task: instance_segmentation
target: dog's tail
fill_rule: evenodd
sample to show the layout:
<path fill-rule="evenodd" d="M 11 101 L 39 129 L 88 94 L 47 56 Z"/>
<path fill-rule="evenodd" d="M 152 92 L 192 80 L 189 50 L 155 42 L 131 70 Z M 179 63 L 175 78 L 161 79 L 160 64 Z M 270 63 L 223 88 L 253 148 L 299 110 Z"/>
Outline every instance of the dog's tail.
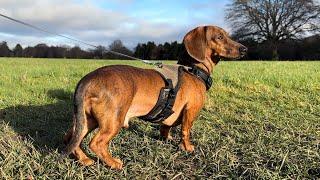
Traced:
<path fill-rule="evenodd" d="M 62 156 L 63 157 L 65 157 L 71 154 L 74 149 L 79 146 L 83 138 L 84 125 L 86 121 L 86 118 L 84 106 L 85 87 L 85 83 L 80 81 L 77 86 L 74 96 L 74 107 L 73 126 L 73 132 L 70 140 Z"/>

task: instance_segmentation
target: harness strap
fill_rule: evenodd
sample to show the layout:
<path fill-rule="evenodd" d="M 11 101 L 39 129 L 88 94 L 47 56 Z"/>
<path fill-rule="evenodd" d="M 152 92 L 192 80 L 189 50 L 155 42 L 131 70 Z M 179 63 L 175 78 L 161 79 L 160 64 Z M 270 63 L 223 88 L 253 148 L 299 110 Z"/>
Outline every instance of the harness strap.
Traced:
<path fill-rule="evenodd" d="M 160 73 L 159 73 L 167 85 L 161 89 L 160 92 L 157 103 L 156 104 L 152 110 L 146 115 L 139 117 L 139 119 L 140 119 L 154 123 L 160 122 L 166 119 L 172 114 L 175 112 L 172 109 L 175 102 L 176 97 L 177 93 L 180 88 L 180 81 L 178 81 L 178 83 L 175 88 L 174 86 L 173 88 L 172 80 L 171 79 L 167 79 Z M 179 78 L 183 70 L 183 67 L 179 67 L 178 71 L 179 75 L 178 74 Z"/>
<path fill-rule="evenodd" d="M 196 66 L 194 66 L 190 68 L 189 67 L 188 72 L 192 74 L 205 83 L 206 89 L 207 90 L 209 90 L 212 85 L 213 81 L 211 77 L 207 72 L 200 68 Z"/>

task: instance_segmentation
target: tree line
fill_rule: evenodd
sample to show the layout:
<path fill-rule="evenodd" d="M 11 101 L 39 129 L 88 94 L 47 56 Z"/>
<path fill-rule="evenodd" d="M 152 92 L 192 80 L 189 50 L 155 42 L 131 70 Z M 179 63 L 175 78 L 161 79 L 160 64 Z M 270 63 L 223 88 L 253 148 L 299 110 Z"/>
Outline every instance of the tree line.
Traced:
<path fill-rule="evenodd" d="M 253 38 L 249 38 L 242 40 L 237 40 L 241 43 L 248 47 L 249 51 L 245 59 L 250 60 L 320 60 L 320 35 L 315 35 L 304 38 L 298 39 L 290 39 L 282 40 L 277 42 L 277 49 L 275 53 L 274 47 L 272 42 L 268 41 L 259 42 Z"/>
<path fill-rule="evenodd" d="M 23 48 L 19 43 L 12 49 L 8 48 L 7 42 L 3 41 L 0 45 L 0 57 L 16 57 L 39 58 L 61 58 L 84 59 L 123 59 L 124 57 L 110 53 L 108 50 L 118 52 L 132 56 L 133 52 L 124 46 L 120 40 L 116 40 L 107 48 L 103 46 L 98 46 L 93 49 L 84 50 L 78 46 L 71 47 L 63 45 L 61 46 L 48 46 L 47 44 L 41 43 L 34 46 L 30 46 Z"/>
<path fill-rule="evenodd" d="M 30 46 L 23 48 L 19 43 L 12 49 L 9 48 L 6 41 L 0 42 L 0 57 L 16 57 L 39 58 L 59 58 L 82 59 L 129 59 L 123 56 L 112 53 L 110 51 L 118 52 L 127 55 L 143 59 L 149 59 L 154 60 L 158 59 L 165 60 L 177 60 L 180 52 L 181 53 L 183 49 L 182 44 L 176 41 L 169 43 L 167 42 L 163 44 L 155 44 L 154 42 L 140 43 L 132 50 L 124 46 L 121 40 L 116 40 L 107 47 L 101 46 L 97 46 L 97 48 L 85 50 L 77 46 L 72 47 L 66 46 L 49 46 L 43 43 L 41 43 L 32 47 Z"/>
<path fill-rule="evenodd" d="M 143 59 L 158 60 L 178 60 L 181 55 L 185 50 L 183 44 L 176 41 L 170 43 L 168 42 L 161 44 L 157 44 L 153 42 L 140 43 L 132 50 L 124 46 L 120 40 L 116 40 L 107 47 L 99 46 L 97 48 L 85 50 L 77 46 L 72 47 L 66 46 L 49 46 L 42 43 L 32 47 L 31 46 L 24 48 L 18 43 L 14 48 L 10 49 L 6 42 L 0 42 L 0 57 L 17 57 L 40 58 L 57 58 L 80 59 L 128 59 L 128 58 L 108 52 L 107 50 L 111 50 L 117 52 Z M 320 60 L 320 35 L 314 35 L 309 37 L 298 39 L 287 39 L 279 42 L 277 49 L 277 55 L 280 60 Z M 252 38 L 247 38 L 237 40 L 249 48 L 248 55 L 242 59 L 249 60 L 274 60 L 272 44 L 268 41 L 260 42 Z"/>

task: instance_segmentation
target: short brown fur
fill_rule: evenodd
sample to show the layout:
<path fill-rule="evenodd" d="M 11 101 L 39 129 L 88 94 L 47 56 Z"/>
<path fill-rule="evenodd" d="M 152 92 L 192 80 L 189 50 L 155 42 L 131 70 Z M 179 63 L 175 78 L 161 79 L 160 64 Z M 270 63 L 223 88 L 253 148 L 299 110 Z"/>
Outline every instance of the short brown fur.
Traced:
<path fill-rule="evenodd" d="M 74 122 L 73 126 L 64 137 L 64 140 L 67 145 L 66 155 L 72 154 L 84 165 L 90 165 L 94 163 L 83 151 L 80 146 L 81 141 L 89 132 L 98 127 L 100 128 L 97 133 L 90 142 L 90 149 L 111 168 L 121 169 L 123 164 L 120 160 L 112 157 L 110 153 L 106 148 L 122 127 L 128 128 L 128 123 L 130 118 L 146 115 L 155 105 L 161 88 L 165 86 L 163 79 L 155 70 L 149 69 L 144 69 L 123 65 L 114 65 L 100 68 L 86 75 L 78 84 L 75 94 L 75 103 Z M 234 58 L 239 58 L 245 54 L 246 48 L 242 45 L 231 40 L 223 29 L 215 26 L 203 26 L 194 29 L 185 35 L 184 40 L 184 44 L 187 52 L 193 59 L 192 63 L 187 58 L 183 60 L 178 60 L 180 64 L 190 64 L 198 66 L 210 74 L 215 66 L 219 61 L 219 57 Z M 177 94 L 177 97 L 173 109 L 175 113 L 161 123 L 160 135 L 167 139 L 171 139 L 170 132 L 171 127 L 181 124 L 181 142 L 180 146 L 184 151 L 192 152 L 194 148 L 190 141 L 190 132 L 193 123 L 204 104 L 206 97 L 206 88 L 203 82 L 191 74 L 184 72 L 181 81 L 181 87 Z"/>

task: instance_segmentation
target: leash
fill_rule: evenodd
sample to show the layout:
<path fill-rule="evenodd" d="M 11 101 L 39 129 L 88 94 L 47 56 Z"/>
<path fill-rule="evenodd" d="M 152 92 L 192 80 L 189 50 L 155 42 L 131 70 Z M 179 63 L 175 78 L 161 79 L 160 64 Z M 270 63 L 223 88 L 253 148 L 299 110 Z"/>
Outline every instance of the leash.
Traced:
<path fill-rule="evenodd" d="M 16 23 L 26 26 L 35 30 L 40 31 L 44 33 L 61 37 L 72 41 L 86 45 L 91 47 L 98 48 L 98 46 L 88 43 L 79 39 L 78 39 L 68 36 L 63 35 L 49 31 L 45 29 L 25 22 L 11 17 L 5 15 L 0 13 L 0 16 Z M 113 53 L 113 54 L 125 57 L 132 59 L 141 61 L 146 64 L 153 65 L 160 67 L 162 67 L 162 62 L 158 61 L 155 61 L 145 60 L 128 55 L 118 52 L 110 50 L 105 49 L 103 52 L 106 52 Z"/>

